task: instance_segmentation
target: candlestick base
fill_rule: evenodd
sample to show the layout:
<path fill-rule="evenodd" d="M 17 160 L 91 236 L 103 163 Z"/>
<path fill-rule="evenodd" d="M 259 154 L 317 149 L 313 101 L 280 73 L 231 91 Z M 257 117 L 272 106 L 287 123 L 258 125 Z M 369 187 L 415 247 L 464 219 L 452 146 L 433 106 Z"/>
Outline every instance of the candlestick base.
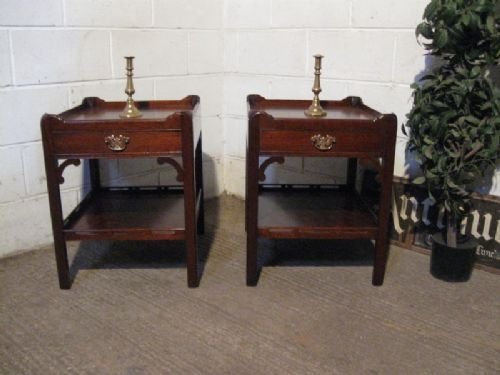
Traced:
<path fill-rule="evenodd" d="M 304 114 L 309 117 L 325 117 L 327 113 L 326 110 L 325 112 L 321 106 L 322 105 L 317 104 L 313 102 L 314 103 L 310 105 L 309 108 L 304 111 Z"/>
<path fill-rule="evenodd" d="M 137 118 L 142 116 L 142 114 L 137 108 L 132 98 L 128 98 L 127 101 L 126 105 L 124 109 L 120 115 L 121 118 Z"/>

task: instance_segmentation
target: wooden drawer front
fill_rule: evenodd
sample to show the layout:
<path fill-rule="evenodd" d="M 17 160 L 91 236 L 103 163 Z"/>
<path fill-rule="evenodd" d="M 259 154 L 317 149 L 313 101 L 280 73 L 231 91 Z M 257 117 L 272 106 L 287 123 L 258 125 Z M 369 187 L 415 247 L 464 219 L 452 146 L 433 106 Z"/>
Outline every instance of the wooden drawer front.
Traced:
<path fill-rule="evenodd" d="M 384 138 L 382 133 L 378 131 L 353 131 L 346 129 L 333 129 L 323 130 L 263 130 L 260 134 L 260 153 L 292 153 L 297 155 L 320 156 L 350 154 L 382 154 L 384 147 Z M 313 136 L 318 136 L 315 141 L 312 140 Z"/>
<path fill-rule="evenodd" d="M 129 131 L 99 132 L 56 132 L 52 133 L 53 151 L 55 155 L 76 155 L 115 156 L 159 154 L 167 152 L 181 151 L 181 139 L 180 132 L 176 131 L 143 131 L 139 132 Z"/>

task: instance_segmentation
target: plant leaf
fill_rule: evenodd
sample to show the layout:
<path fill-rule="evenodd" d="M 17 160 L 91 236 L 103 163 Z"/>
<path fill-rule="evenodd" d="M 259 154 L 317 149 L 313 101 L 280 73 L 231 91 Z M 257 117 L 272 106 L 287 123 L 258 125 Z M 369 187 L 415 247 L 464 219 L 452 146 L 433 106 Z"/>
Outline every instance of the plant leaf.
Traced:
<path fill-rule="evenodd" d="M 487 30 L 492 34 L 495 34 L 495 21 L 493 15 L 489 15 L 487 18 L 486 23 Z"/>
<path fill-rule="evenodd" d="M 434 43 L 437 48 L 442 48 L 447 44 L 448 40 L 448 34 L 446 29 L 437 29 L 434 36 Z"/>
<path fill-rule="evenodd" d="M 431 0 L 431 1 L 426 7 L 423 14 L 424 18 L 429 19 L 433 17 L 437 9 L 438 3 L 436 0 Z"/>

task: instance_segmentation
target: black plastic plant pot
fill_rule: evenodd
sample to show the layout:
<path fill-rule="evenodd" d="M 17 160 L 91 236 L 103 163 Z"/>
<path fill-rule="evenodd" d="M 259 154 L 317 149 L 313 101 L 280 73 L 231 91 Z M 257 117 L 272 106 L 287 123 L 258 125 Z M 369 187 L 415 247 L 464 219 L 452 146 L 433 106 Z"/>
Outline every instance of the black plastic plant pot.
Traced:
<path fill-rule="evenodd" d="M 433 240 L 431 259 L 431 274 L 438 279 L 451 282 L 464 282 L 469 280 L 473 269 L 475 258 L 475 254 L 477 243 L 474 239 L 469 239 L 465 241 L 458 243 L 456 247 L 448 247 L 444 241 L 441 233 L 437 233 L 432 236 Z"/>

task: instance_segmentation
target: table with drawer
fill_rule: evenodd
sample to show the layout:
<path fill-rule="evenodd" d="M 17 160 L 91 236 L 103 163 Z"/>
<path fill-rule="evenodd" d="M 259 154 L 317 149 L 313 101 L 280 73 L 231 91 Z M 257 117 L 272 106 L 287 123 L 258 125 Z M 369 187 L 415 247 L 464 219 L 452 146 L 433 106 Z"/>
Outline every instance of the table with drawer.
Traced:
<path fill-rule="evenodd" d="M 199 285 L 197 237 L 204 229 L 203 179 L 202 172 L 202 139 L 198 96 L 188 96 L 181 100 L 135 102 L 143 116 L 130 119 L 120 117 L 125 102 L 107 102 L 98 98 L 85 98 L 81 105 L 57 115 L 43 115 L 41 122 L 41 127 L 55 251 L 60 288 L 68 290 L 71 286 L 66 241 L 79 240 L 185 240 L 186 248 L 188 286 L 195 287 Z M 131 159 L 135 158 L 155 158 L 159 164 L 168 164 L 176 169 L 178 185 L 158 186 L 102 186 L 100 173 L 99 159 Z M 63 217 L 61 200 L 60 185 L 64 183 L 63 172 L 69 165 L 80 165 L 81 160 L 87 160 L 90 178 L 90 190 L 67 217 Z"/>
<path fill-rule="evenodd" d="M 260 272 L 258 261 L 258 238 L 287 239 L 374 239 L 374 265 L 372 279 L 373 286 L 383 284 L 387 258 L 390 205 L 397 126 L 396 116 L 392 114 L 382 114 L 364 105 L 359 97 L 349 97 L 341 101 L 321 101 L 322 106 L 327 113 L 325 117 L 315 118 L 307 117 L 304 113 L 311 101 L 297 100 L 269 100 L 257 95 L 249 95 L 247 99 L 248 105 L 248 125 L 246 183 L 247 285 L 256 285 Z M 265 170 L 271 163 L 284 163 L 286 157 L 347 157 L 346 184 L 327 185 L 308 184 L 265 184 Z M 380 188 L 376 211 L 364 198 L 356 188 L 358 160 L 371 165 L 377 170 Z"/>

